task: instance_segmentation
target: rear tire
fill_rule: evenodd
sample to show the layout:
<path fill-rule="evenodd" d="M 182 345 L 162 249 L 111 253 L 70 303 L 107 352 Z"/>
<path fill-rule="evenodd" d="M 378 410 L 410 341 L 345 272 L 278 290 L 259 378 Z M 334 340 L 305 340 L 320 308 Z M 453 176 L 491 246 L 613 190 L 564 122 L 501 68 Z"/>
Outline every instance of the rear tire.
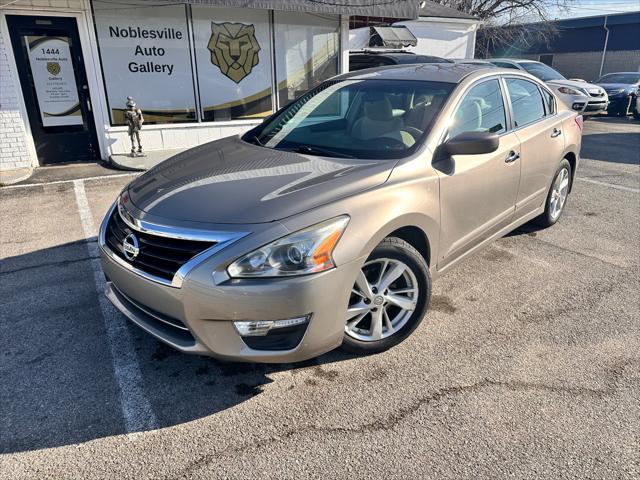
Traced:
<path fill-rule="evenodd" d="M 427 310 L 431 294 L 431 280 L 427 263 L 417 250 L 400 238 L 387 237 L 374 249 L 363 266 L 354 286 L 349 302 L 342 349 L 355 354 L 370 354 L 384 351 L 400 343 L 410 335 L 421 322 Z"/>
<path fill-rule="evenodd" d="M 572 175 L 571 166 L 567 159 L 563 159 L 558 168 L 551 184 L 545 203 L 545 211 L 533 221 L 538 225 L 544 228 L 554 225 L 561 217 L 568 198 Z"/>

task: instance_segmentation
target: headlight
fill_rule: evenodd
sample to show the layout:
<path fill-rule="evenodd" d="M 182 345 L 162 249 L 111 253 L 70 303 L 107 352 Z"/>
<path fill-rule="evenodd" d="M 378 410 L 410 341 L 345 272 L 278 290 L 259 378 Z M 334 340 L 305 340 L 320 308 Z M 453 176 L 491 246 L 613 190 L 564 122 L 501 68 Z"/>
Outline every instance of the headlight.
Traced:
<path fill-rule="evenodd" d="M 616 95 L 620 94 L 625 93 L 625 89 L 623 88 L 618 89 L 612 90 L 607 93 L 610 95 Z"/>
<path fill-rule="evenodd" d="M 586 95 L 585 93 L 577 89 L 576 89 L 569 87 L 561 87 L 557 90 L 563 94 L 574 95 Z"/>
<path fill-rule="evenodd" d="M 231 277 L 273 277 L 298 275 L 321 272 L 334 267 L 332 254 L 349 220 L 349 216 L 341 216 L 294 233 L 262 247 L 240 258 L 230 265 L 227 270 Z"/>

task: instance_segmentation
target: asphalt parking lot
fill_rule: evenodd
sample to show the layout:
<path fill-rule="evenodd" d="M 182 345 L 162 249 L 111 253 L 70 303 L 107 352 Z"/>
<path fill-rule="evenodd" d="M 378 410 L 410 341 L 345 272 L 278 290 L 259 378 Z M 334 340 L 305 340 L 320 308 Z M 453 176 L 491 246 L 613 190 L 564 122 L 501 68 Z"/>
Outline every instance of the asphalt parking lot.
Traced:
<path fill-rule="evenodd" d="M 547 231 L 524 227 L 502 239 L 435 283 L 431 310 L 419 329 L 405 343 L 383 354 L 358 359 L 336 351 L 301 365 L 234 364 L 179 354 L 130 325 L 99 294 L 101 278 L 96 257 L 95 228 L 129 175 L 0 189 L 0 358 L 0 479 L 45 478 L 390 478 L 640 478 L 640 121 L 603 118 L 586 121 L 581 167 L 563 219 Z"/>

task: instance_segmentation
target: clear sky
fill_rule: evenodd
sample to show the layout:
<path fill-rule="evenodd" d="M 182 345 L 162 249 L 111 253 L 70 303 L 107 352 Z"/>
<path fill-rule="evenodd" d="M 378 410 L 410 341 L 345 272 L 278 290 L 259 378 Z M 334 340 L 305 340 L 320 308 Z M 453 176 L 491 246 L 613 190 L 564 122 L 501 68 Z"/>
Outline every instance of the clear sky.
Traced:
<path fill-rule="evenodd" d="M 589 16 L 593 16 L 620 13 L 635 11 L 640 11 L 640 0 L 576 0 L 569 3 L 568 9 L 556 10 L 551 11 L 552 16 L 559 19 L 566 18 Z"/>

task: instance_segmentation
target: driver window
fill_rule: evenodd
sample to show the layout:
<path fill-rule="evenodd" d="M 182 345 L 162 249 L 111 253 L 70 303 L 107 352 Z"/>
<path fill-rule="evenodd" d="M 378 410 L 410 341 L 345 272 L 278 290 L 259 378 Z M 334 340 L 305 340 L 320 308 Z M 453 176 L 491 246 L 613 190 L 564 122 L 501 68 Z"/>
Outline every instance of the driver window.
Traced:
<path fill-rule="evenodd" d="M 454 114 L 449 129 L 449 137 L 451 138 L 463 132 L 488 132 L 500 134 L 506 131 L 506 118 L 503 100 L 499 83 L 497 79 L 493 79 L 477 85 L 471 88 L 465 96 Z"/>

